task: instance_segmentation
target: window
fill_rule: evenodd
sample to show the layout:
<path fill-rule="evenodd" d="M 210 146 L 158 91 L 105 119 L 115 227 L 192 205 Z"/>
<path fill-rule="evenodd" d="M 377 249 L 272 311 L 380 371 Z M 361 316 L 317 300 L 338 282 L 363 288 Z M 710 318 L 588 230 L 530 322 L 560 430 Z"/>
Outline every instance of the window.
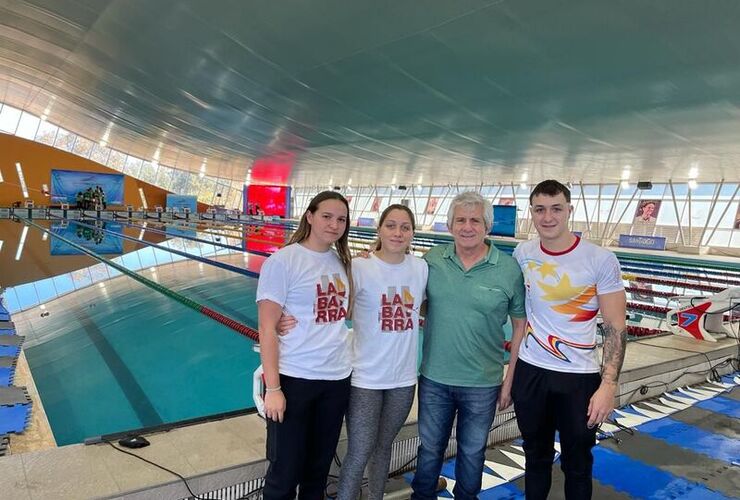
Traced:
<path fill-rule="evenodd" d="M 154 184 L 157 175 L 158 165 L 151 162 L 143 162 L 140 172 L 138 177 L 142 180 L 149 183 Z"/>
<path fill-rule="evenodd" d="M 44 144 L 52 146 L 55 141 L 59 127 L 50 123 L 47 121 L 41 121 L 35 136 L 35 141 Z"/>
<path fill-rule="evenodd" d="M 77 136 L 70 132 L 60 127 L 57 134 L 56 139 L 54 143 L 54 147 L 67 151 L 72 151 L 76 137 Z"/>
<path fill-rule="evenodd" d="M 78 137 L 74 145 L 72 152 L 84 158 L 88 158 L 93 148 L 94 143 L 88 139 L 82 137 Z"/>
<path fill-rule="evenodd" d="M 15 131 L 16 136 L 31 140 L 34 140 L 41 120 L 37 117 L 28 113 L 23 112 L 20 119 L 16 132 Z"/>
<path fill-rule="evenodd" d="M 128 175 L 138 178 L 141 167 L 142 167 L 143 161 L 142 159 L 133 156 L 129 156 L 126 161 L 125 168 L 124 166 L 123 172 Z"/>
<path fill-rule="evenodd" d="M 93 161 L 103 165 L 107 164 L 111 151 L 109 148 L 101 146 L 100 144 L 94 144 L 89 158 Z"/>
<path fill-rule="evenodd" d="M 111 150 L 109 157 L 108 156 L 107 166 L 116 170 L 121 171 L 125 168 L 127 157 L 127 155 L 115 150 Z"/>
<path fill-rule="evenodd" d="M 11 134 L 15 134 L 21 115 L 21 111 L 6 104 L 0 109 L 0 132 L 3 132 Z"/>

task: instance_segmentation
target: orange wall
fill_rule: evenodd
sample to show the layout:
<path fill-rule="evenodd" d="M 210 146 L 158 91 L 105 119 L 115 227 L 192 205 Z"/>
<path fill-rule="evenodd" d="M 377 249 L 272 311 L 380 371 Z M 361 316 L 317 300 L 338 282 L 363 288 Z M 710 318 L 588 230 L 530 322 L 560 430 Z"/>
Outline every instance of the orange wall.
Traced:
<path fill-rule="evenodd" d="M 49 198 L 41 194 L 42 184 L 50 185 L 50 170 L 58 169 L 120 174 L 120 172 L 109 168 L 95 162 L 55 148 L 14 136 L 0 133 L 0 171 L 4 180 L 0 185 L 0 206 L 10 206 L 17 201 L 24 201 L 15 165 L 16 162 L 20 162 L 30 197 L 36 206 L 49 205 Z M 125 176 L 124 191 L 125 205 L 142 206 L 138 188 L 143 188 L 149 207 L 166 206 L 167 191 L 129 176 Z M 207 205 L 198 202 L 198 211 L 206 211 Z"/>

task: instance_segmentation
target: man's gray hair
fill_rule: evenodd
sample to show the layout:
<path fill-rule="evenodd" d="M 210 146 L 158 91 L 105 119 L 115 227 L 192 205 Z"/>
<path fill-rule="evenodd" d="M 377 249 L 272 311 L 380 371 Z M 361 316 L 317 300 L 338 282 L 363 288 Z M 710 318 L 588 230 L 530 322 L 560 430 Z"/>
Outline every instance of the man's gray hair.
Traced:
<path fill-rule="evenodd" d="M 465 207 L 480 206 L 482 209 L 483 216 L 486 232 L 488 234 L 492 227 L 493 221 L 492 206 L 485 198 L 478 193 L 473 191 L 467 191 L 459 194 L 451 201 L 447 216 L 447 222 L 448 228 L 452 228 L 455 209 L 460 206 Z"/>

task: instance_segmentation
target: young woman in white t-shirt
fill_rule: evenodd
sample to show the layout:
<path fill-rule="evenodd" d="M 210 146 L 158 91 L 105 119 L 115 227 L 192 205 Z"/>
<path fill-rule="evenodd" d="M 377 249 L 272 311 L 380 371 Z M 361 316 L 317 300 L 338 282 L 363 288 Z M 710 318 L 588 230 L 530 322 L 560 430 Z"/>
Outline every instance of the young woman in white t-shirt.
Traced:
<path fill-rule="evenodd" d="M 428 272 L 427 263 L 422 259 L 411 255 L 409 251 L 415 228 L 413 213 L 404 205 L 391 205 L 381 214 L 374 252 L 367 258 L 357 257 L 353 262 L 355 300 L 353 312 L 354 345 L 350 400 L 346 419 L 348 434 L 348 449 L 341 468 L 337 496 L 338 500 L 356 500 L 360 492 L 364 470 L 368 465 L 368 484 L 370 500 L 382 499 L 388 474 L 392 443 L 408 415 L 414 398 L 417 373 L 419 322 L 419 310 L 424 299 Z"/>
<path fill-rule="evenodd" d="M 266 388 L 264 402 L 267 425 L 267 458 L 270 463 L 266 476 L 263 496 L 266 500 L 293 499 L 299 486 L 302 500 L 319 500 L 324 498 L 326 481 L 339 436 L 350 393 L 351 345 L 345 320 L 351 310 L 352 292 L 351 258 L 348 245 L 348 221 L 349 207 L 345 198 L 335 191 L 325 191 L 313 198 L 288 244 L 268 258 L 261 269 L 257 292 L 260 348 Z M 296 317 L 298 323 L 289 336 L 278 337 L 276 328 L 282 313 Z"/>

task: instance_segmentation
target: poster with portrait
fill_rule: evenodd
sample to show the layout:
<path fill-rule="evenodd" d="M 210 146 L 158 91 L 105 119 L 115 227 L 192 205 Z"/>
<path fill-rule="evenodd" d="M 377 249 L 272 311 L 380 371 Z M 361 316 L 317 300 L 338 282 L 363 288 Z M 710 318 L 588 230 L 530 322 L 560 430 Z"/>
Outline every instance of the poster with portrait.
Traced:
<path fill-rule="evenodd" d="M 507 206 L 513 206 L 516 204 L 515 199 L 516 198 L 508 197 L 503 197 L 499 199 L 498 205 Z"/>
<path fill-rule="evenodd" d="M 439 198 L 434 197 L 430 197 L 427 202 L 425 213 L 429 215 L 434 215 L 436 212 L 439 201 Z"/>
<path fill-rule="evenodd" d="M 735 222 L 734 223 L 733 228 L 737 230 L 740 230 L 740 203 L 739 203 L 735 218 Z"/>
<path fill-rule="evenodd" d="M 381 202 L 381 198 L 379 197 L 375 197 L 372 203 L 370 212 L 379 212 Z"/>
<path fill-rule="evenodd" d="M 649 200 L 640 200 L 637 207 L 634 218 L 634 224 L 655 224 L 658 216 L 661 204 L 661 200 L 647 199 Z"/>

